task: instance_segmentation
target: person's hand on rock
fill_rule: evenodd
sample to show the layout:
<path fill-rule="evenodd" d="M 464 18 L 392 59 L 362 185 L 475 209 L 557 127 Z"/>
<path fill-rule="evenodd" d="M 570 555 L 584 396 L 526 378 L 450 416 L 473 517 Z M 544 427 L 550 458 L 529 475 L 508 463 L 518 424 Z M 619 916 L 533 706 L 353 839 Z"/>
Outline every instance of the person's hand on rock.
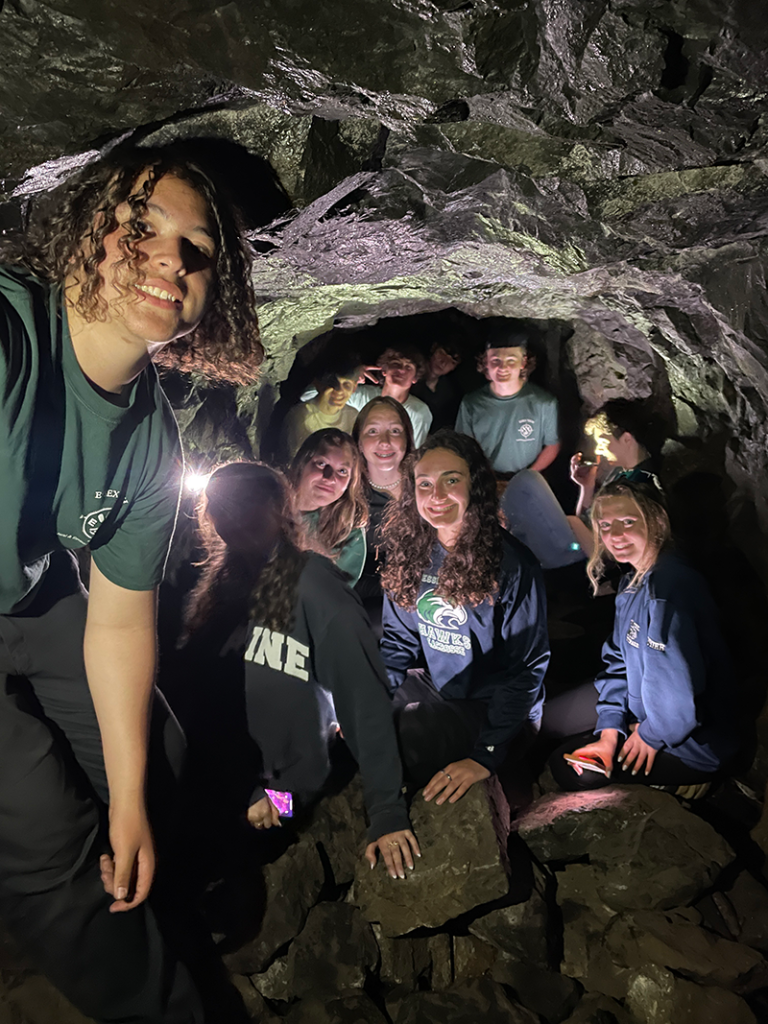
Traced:
<path fill-rule="evenodd" d="M 368 845 L 365 852 L 365 856 L 372 870 L 375 866 L 377 858 L 377 850 L 381 852 L 388 873 L 393 879 L 406 877 L 404 867 L 413 870 L 414 864 L 413 855 L 420 857 L 421 853 L 415 836 L 411 830 L 404 830 L 386 834 Z"/>
<path fill-rule="evenodd" d="M 467 758 L 451 763 L 434 775 L 424 790 L 424 799 L 429 801 L 437 797 L 436 804 L 441 805 L 447 800 L 451 803 L 456 803 L 469 789 L 474 783 L 488 778 L 491 774 L 489 770 L 471 758 Z"/>

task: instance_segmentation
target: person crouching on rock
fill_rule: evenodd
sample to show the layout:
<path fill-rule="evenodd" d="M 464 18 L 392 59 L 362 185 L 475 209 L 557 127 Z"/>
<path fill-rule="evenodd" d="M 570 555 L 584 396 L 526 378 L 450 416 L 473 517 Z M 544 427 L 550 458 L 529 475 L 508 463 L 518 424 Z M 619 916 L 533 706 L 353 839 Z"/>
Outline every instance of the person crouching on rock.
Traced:
<path fill-rule="evenodd" d="M 539 566 L 530 551 L 500 526 L 495 474 L 476 440 L 445 428 L 431 436 L 404 464 L 402 492 L 385 517 L 383 535 L 388 557 L 382 576 L 385 598 L 381 652 L 395 695 L 396 721 L 404 764 L 413 783 L 425 787 L 424 799 L 455 803 L 475 783 L 494 774 L 510 753 L 520 756 L 536 736 L 544 698 L 543 680 L 549 660 L 544 586 Z M 415 668 L 423 658 L 426 669 Z"/>
<path fill-rule="evenodd" d="M 385 674 L 365 612 L 342 573 L 324 556 L 302 550 L 303 529 L 284 475 L 259 463 L 231 463 L 217 469 L 209 479 L 198 516 L 207 554 L 204 571 L 193 594 L 187 618 L 190 637 L 207 626 L 207 635 L 223 640 L 222 656 L 236 648 L 242 651 L 248 731 L 260 754 L 261 776 L 250 797 L 246 818 L 255 829 L 267 829 L 280 823 L 276 797 L 271 800 L 264 787 L 291 794 L 305 805 L 320 794 L 331 772 L 329 746 L 339 727 L 360 768 L 370 824 L 366 857 L 373 868 L 379 849 L 391 877 L 405 878 L 404 867 L 412 868 L 420 850 L 410 825 L 402 791 L 402 773 Z M 221 631 L 216 625 L 228 618 L 232 628 Z"/>
<path fill-rule="evenodd" d="M 613 634 L 602 649 L 605 668 L 595 682 L 597 699 L 595 731 L 571 738 L 550 757 L 550 766 L 559 785 L 568 790 L 597 788 L 610 782 L 639 783 L 667 789 L 688 797 L 702 796 L 737 750 L 738 742 L 729 708 L 733 701 L 733 674 L 712 599 L 704 579 L 675 552 L 662 494 L 652 483 L 624 479 L 604 485 L 594 501 L 592 513 L 595 549 L 586 569 L 596 593 L 606 561 L 611 559 L 629 568 L 619 585 Z"/>

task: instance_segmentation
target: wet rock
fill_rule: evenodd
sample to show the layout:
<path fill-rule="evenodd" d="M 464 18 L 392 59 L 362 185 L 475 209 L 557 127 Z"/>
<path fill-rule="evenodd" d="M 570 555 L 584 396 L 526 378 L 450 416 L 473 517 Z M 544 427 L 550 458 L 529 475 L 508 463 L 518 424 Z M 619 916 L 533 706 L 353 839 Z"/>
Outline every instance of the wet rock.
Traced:
<path fill-rule="evenodd" d="M 248 944 L 223 958 L 229 969 L 238 974 L 250 975 L 262 973 L 278 951 L 289 943 L 302 930 L 310 908 L 316 903 L 324 881 L 324 868 L 314 842 L 305 838 L 286 850 L 280 858 L 264 867 L 265 907 L 258 933 Z"/>
<path fill-rule="evenodd" d="M 659 967 L 648 967 L 633 974 L 629 980 L 626 1007 L 634 1018 L 643 1024 L 724 1024 L 757 1024 L 756 1018 L 746 1002 L 738 996 L 725 990 L 709 986 L 701 987 L 677 977 L 671 972 Z"/>
<path fill-rule="evenodd" d="M 456 985 L 443 992 L 422 992 L 406 995 L 395 994 L 387 999 L 387 1009 L 394 1024 L 465 1024 L 469 1021 L 481 1021 L 485 1024 L 537 1024 L 536 1017 L 523 1007 L 510 1002 L 501 986 L 488 978 Z"/>
<path fill-rule="evenodd" d="M 291 1009 L 284 1019 L 288 1024 L 387 1024 L 386 1019 L 369 996 L 361 992 L 355 992 L 325 1001 L 315 998 L 303 999 Z"/>
<path fill-rule="evenodd" d="M 288 955 L 288 967 L 293 995 L 299 997 L 324 993 L 334 995 L 346 990 L 363 988 L 369 973 L 378 965 L 379 952 L 372 930 L 357 908 L 344 903 L 322 903 L 310 910 L 304 929 L 291 946 Z"/>
<path fill-rule="evenodd" d="M 472 934 L 490 943 L 505 954 L 516 957 L 521 961 L 547 968 L 549 959 L 548 946 L 549 916 L 544 894 L 545 882 L 543 872 L 536 870 L 535 882 L 526 900 L 496 908 L 474 919 L 468 928 Z"/>
<path fill-rule="evenodd" d="M 516 822 L 517 831 L 538 859 L 547 862 L 564 862 L 568 865 L 560 884 L 567 886 L 563 899 L 591 906 L 601 902 L 614 909 L 667 909 L 691 901 L 713 882 L 719 871 L 733 860 L 733 851 L 708 823 L 682 808 L 673 796 L 638 786 L 634 787 L 611 787 L 597 792 L 550 795 L 534 803 Z M 573 861 L 588 858 L 589 864 L 572 865 Z"/>
<path fill-rule="evenodd" d="M 501 954 L 493 965 L 490 974 L 494 980 L 513 990 L 516 998 L 523 1006 L 544 1018 L 547 1024 L 560 1024 L 574 1009 L 579 1001 L 581 988 L 572 978 L 557 972 L 540 968 Z"/>
<path fill-rule="evenodd" d="M 505 869 L 506 853 L 502 851 L 494 825 L 490 801 L 485 786 L 475 785 L 456 803 L 439 806 L 416 795 L 411 808 L 411 821 L 419 842 L 422 856 L 404 880 L 390 878 L 380 863 L 373 872 L 363 861 L 358 865 L 354 885 L 348 896 L 349 901 L 360 907 L 368 920 L 379 922 L 385 935 L 403 935 L 421 926 L 435 928 L 464 913 L 505 894 L 509 886 Z"/>

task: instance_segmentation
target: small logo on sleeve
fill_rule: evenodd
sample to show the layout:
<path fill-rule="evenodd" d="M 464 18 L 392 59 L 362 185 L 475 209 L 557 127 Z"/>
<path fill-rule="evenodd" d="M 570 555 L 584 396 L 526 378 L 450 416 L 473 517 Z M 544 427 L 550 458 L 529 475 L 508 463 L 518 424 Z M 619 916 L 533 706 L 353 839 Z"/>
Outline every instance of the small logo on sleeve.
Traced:
<path fill-rule="evenodd" d="M 632 646 L 639 649 L 639 644 L 637 640 L 640 628 L 638 623 L 631 619 L 629 628 L 626 635 L 626 641 Z"/>
<path fill-rule="evenodd" d="M 666 650 L 666 645 L 660 642 L 658 642 L 648 637 L 647 640 L 647 646 L 653 650 L 662 651 L 662 652 Z"/>

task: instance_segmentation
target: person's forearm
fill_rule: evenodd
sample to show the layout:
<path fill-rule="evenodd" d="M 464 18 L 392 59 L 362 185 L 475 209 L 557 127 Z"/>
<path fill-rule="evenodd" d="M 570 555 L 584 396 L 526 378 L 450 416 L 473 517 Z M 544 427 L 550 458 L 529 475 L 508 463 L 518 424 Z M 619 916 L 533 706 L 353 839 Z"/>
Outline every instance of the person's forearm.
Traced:
<path fill-rule="evenodd" d="M 578 485 L 580 492 L 575 511 L 576 516 L 581 516 L 588 511 L 592 503 L 594 495 L 594 483 L 591 482 Z"/>
<path fill-rule="evenodd" d="M 148 721 L 155 673 L 155 629 L 110 626 L 89 622 L 86 629 L 84 650 L 87 676 L 101 733 L 111 806 L 120 808 L 143 807 L 147 752 Z"/>
<path fill-rule="evenodd" d="M 544 447 L 537 458 L 528 469 L 540 472 L 547 468 L 556 458 L 560 450 L 560 444 L 556 443 Z"/>

